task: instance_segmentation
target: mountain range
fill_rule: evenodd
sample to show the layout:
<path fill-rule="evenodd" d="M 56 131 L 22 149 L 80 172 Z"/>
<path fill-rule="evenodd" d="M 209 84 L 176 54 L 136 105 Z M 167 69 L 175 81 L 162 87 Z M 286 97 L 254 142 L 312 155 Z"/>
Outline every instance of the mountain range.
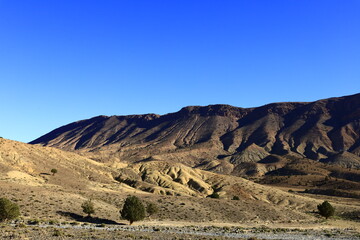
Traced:
<path fill-rule="evenodd" d="M 29 143 L 59 148 L 63 150 L 74 151 L 100 161 L 105 162 L 110 161 L 135 162 L 154 160 L 177 162 L 193 167 L 226 174 L 260 176 L 285 166 L 290 161 L 297 159 L 305 159 L 352 168 L 360 169 L 360 94 L 326 99 L 313 102 L 296 102 L 274 103 L 254 108 L 242 108 L 226 105 L 193 106 L 185 107 L 178 112 L 161 115 L 152 114 L 121 116 L 98 116 L 90 119 L 74 122 L 56 129 Z"/>

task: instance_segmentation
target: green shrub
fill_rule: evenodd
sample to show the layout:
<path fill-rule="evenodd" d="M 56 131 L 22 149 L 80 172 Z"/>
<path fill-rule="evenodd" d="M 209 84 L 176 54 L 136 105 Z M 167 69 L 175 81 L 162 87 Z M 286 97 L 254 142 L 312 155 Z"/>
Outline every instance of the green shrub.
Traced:
<path fill-rule="evenodd" d="M 48 223 L 50 225 L 56 225 L 54 224 L 59 223 L 55 220 L 49 220 Z"/>
<path fill-rule="evenodd" d="M 233 196 L 232 200 L 239 200 L 241 199 L 237 196 Z"/>
<path fill-rule="evenodd" d="M 15 203 L 6 198 L 0 198 L 0 222 L 2 221 L 15 219 L 16 218 L 20 216 L 20 213 L 19 206 Z"/>
<path fill-rule="evenodd" d="M 320 215 L 324 216 L 327 219 L 332 216 L 333 216 L 335 212 L 335 208 L 327 201 L 322 202 L 324 203 L 318 205 L 317 207 Z"/>
<path fill-rule="evenodd" d="M 146 210 L 147 214 L 148 212 L 149 217 L 154 214 L 158 212 L 159 210 L 158 206 L 154 203 L 149 202 L 147 205 Z"/>
<path fill-rule="evenodd" d="M 51 168 L 51 172 L 54 176 L 58 171 L 58 170 L 54 168 L 52 170 Z"/>
<path fill-rule="evenodd" d="M 88 217 L 90 217 L 92 216 L 90 215 L 95 213 L 94 205 L 92 201 L 90 200 L 86 200 L 81 206 L 83 210 L 84 213 L 88 215 Z"/>
<path fill-rule="evenodd" d="M 62 236 L 63 235 L 61 231 L 58 229 L 54 229 L 53 236 Z"/>
<path fill-rule="evenodd" d="M 145 208 L 143 204 L 140 199 L 135 196 L 130 196 L 126 198 L 124 205 L 121 211 L 120 212 L 122 218 L 127 220 L 130 222 L 130 226 L 134 221 L 139 221 L 145 218 Z"/>

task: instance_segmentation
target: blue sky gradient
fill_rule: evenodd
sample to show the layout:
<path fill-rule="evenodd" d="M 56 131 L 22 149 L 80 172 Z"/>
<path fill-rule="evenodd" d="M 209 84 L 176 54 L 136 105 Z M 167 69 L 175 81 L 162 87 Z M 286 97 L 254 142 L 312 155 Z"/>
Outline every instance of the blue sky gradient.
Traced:
<path fill-rule="evenodd" d="M 154 113 L 161 114 L 178 111 L 182 107 L 191 105 L 228 104 L 240 107 L 253 107 L 273 102 L 294 101 L 312 101 L 324 98 L 360 93 L 360 0 L 271 0 L 224 0 L 220 1 L 204 0 L 195 1 L 181 0 L 162 1 L 158 0 L 64 0 L 60 1 L 38 0 L 0 0 L 0 79 L 1 83 L 0 108 L 0 136 L 11 139 L 28 142 L 62 125 L 75 121 L 99 115 L 120 115 Z"/>

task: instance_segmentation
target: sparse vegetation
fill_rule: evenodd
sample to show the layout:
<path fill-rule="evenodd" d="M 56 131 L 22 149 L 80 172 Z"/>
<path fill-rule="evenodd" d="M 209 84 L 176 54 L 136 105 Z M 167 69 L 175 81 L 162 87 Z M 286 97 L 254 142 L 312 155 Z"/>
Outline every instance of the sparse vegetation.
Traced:
<path fill-rule="evenodd" d="M 41 222 L 40 221 L 39 219 L 30 219 L 29 221 L 28 219 L 28 224 L 31 225 L 37 225 Z"/>
<path fill-rule="evenodd" d="M 147 212 L 149 217 L 158 212 L 159 210 L 158 206 L 154 203 L 150 202 L 147 204 L 146 211 Z"/>
<path fill-rule="evenodd" d="M 62 236 L 63 235 L 61 231 L 58 229 L 54 229 L 53 236 L 57 236 L 55 237 Z"/>
<path fill-rule="evenodd" d="M 0 198 L 0 222 L 2 221 L 11 220 L 16 218 L 20 216 L 20 211 L 19 206 L 15 203 L 6 198 Z"/>
<path fill-rule="evenodd" d="M 59 223 L 55 220 L 49 220 L 48 224 L 51 225 L 55 225 L 53 224 Z"/>
<path fill-rule="evenodd" d="M 58 170 L 54 168 L 50 170 L 52 171 L 51 172 L 53 176 L 58 172 Z"/>
<path fill-rule="evenodd" d="M 135 196 L 130 196 L 126 198 L 124 205 L 121 211 L 120 212 L 122 218 L 127 220 L 130 222 L 130 226 L 134 221 L 139 221 L 145 218 L 145 208 L 143 204 L 140 199 Z"/>
<path fill-rule="evenodd" d="M 347 220 L 358 221 L 359 223 L 360 219 L 360 211 L 358 211 L 354 210 L 356 211 L 352 211 L 342 212 L 340 215 L 340 217 Z"/>
<path fill-rule="evenodd" d="M 213 193 L 207 197 L 218 199 L 220 198 L 220 195 L 216 192 Z"/>
<path fill-rule="evenodd" d="M 232 200 L 239 200 L 241 199 L 237 196 L 233 196 Z"/>
<path fill-rule="evenodd" d="M 90 200 L 86 200 L 81 206 L 82 208 L 84 213 L 87 214 L 87 217 L 91 217 L 92 216 L 90 215 L 95 213 L 95 210 L 93 202 Z"/>
<path fill-rule="evenodd" d="M 332 216 L 333 216 L 335 212 L 335 208 L 327 201 L 322 202 L 324 203 L 318 205 L 317 207 L 320 215 L 324 216 L 327 219 Z"/>

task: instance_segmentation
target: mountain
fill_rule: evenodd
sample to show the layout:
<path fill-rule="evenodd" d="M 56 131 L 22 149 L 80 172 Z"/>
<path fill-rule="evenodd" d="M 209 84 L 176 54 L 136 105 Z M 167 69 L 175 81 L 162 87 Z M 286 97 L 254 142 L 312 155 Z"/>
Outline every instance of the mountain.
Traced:
<path fill-rule="evenodd" d="M 345 160 L 351 158 L 351 162 L 358 162 L 360 158 L 360 94 L 327 99 L 307 103 L 303 102 L 274 103 L 255 108 L 240 108 L 227 105 L 192 106 L 184 108 L 177 112 L 164 115 L 151 114 L 122 116 L 100 116 L 72 123 L 54 130 L 30 143 L 54 147 L 69 151 L 75 151 L 101 161 L 107 161 L 116 159 L 121 161 L 134 162 L 151 159 L 180 162 L 191 167 L 199 167 L 205 169 L 228 174 L 238 174 L 240 166 L 247 166 L 249 173 L 263 174 L 276 167 L 283 165 L 286 160 L 275 163 L 257 164 L 269 156 L 282 156 L 286 159 L 303 158 L 326 161 L 328 159 L 335 164 L 340 161 L 331 161 L 336 155 L 348 152 L 347 158 L 342 158 L 341 165 L 346 165 Z M 351 163 L 355 168 L 359 165 Z"/>
<path fill-rule="evenodd" d="M 161 210 L 155 219 L 177 221 L 261 222 L 274 221 L 317 221 L 316 215 L 309 215 L 324 198 L 322 194 L 336 196 L 331 198 L 339 212 L 348 213 L 359 210 L 360 186 L 359 128 L 360 124 L 360 94 L 350 96 L 327 99 L 309 103 L 275 103 L 256 108 L 241 108 L 225 105 L 218 105 L 186 107 L 177 112 L 164 115 L 101 116 L 72 123 L 57 129 L 27 144 L 0 138 L 0 190 L 4 196 L 19 203 L 25 216 L 30 217 L 71 219 L 71 216 L 81 216 L 81 202 L 93 198 L 101 213 L 97 216 L 116 222 L 118 218 L 118 210 L 128 194 L 134 194 L 145 200 L 158 203 Z M 217 193 L 221 199 L 211 199 L 212 193 Z M 55 175 L 50 174 L 52 168 L 59 170 Z M 239 201 L 230 200 L 235 196 L 240 197 Z"/>

